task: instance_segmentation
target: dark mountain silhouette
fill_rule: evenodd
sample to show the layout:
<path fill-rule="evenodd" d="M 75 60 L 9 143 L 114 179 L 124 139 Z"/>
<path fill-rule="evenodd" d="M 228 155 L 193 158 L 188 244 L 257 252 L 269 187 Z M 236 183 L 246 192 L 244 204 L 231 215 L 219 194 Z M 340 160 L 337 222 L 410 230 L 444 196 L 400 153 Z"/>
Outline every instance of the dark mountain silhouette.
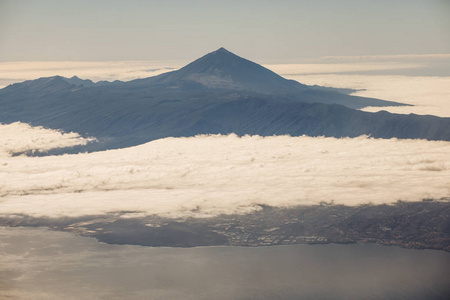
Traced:
<path fill-rule="evenodd" d="M 167 73 L 151 78 L 135 81 L 136 84 L 164 84 L 172 86 L 182 86 L 191 83 L 197 83 L 207 88 L 216 89 L 246 90 L 261 93 L 292 93 L 305 91 L 309 87 L 295 81 L 287 80 L 275 73 L 255 63 L 240 57 L 222 48 L 212 52 L 176 71 Z"/>
<path fill-rule="evenodd" d="M 84 80 L 79 78 L 80 77 L 74 76 L 70 78 L 64 78 L 65 81 L 69 83 L 74 85 L 86 87 L 95 86 L 96 84 L 92 81 L 88 79 Z"/>
<path fill-rule="evenodd" d="M 162 74 L 158 76 L 135 80 L 122 84 L 126 87 L 168 89 L 181 92 L 206 89 L 233 92 L 237 91 L 281 96 L 290 100 L 313 103 L 332 103 L 341 104 L 351 108 L 362 108 L 368 106 L 395 106 L 406 105 L 401 103 L 370 98 L 351 96 L 347 95 L 355 90 L 305 85 L 293 80 L 288 80 L 262 66 L 233 54 L 223 47 L 200 58 L 178 70 Z"/>
<path fill-rule="evenodd" d="M 391 114 L 386 112 L 370 113 L 352 109 L 369 105 L 402 105 L 398 103 L 375 99 L 356 97 L 345 94 L 346 90 L 308 86 L 284 78 L 254 63 L 239 57 L 221 48 L 176 71 L 149 78 L 123 82 L 104 82 L 96 83 L 76 77 L 66 78 L 59 76 L 38 79 L 12 85 L 0 90 L 0 122 L 7 123 L 18 121 L 69 131 L 74 131 L 83 135 L 96 137 L 101 141 L 81 150 L 99 150 L 136 145 L 160 138 L 171 136 L 190 136 L 198 134 L 221 133 L 272 135 L 279 134 L 345 137 L 355 137 L 363 134 L 385 138 L 420 138 L 434 140 L 450 140 L 450 119 L 428 116 Z"/>

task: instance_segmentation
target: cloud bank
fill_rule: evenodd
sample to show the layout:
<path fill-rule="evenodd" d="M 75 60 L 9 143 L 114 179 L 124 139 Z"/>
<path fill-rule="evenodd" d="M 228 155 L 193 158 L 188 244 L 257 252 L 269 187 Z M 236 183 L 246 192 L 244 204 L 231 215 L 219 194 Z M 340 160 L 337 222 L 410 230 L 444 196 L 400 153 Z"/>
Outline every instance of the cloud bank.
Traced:
<path fill-rule="evenodd" d="M 407 114 L 413 113 L 423 115 L 429 114 L 444 117 L 450 117 L 450 77 L 426 76 L 414 76 L 386 75 L 380 76 L 360 75 L 319 74 L 321 75 L 286 75 L 285 77 L 291 79 L 310 85 L 314 84 L 340 88 L 345 88 L 362 89 L 352 95 L 369 97 L 415 105 L 413 106 L 385 107 L 366 107 L 361 110 L 373 112 L 384 110 L 392 113 Z"/>
<path fill-rule="evenodd" d="M 181 62 L 161 61 L 69 61 L 33 61 L 29 62 L 0 62 L 0 89 L 10 84 L 35 79 L 42 77 L 49 77 L 57 75 L 68 77 L 77 76 L 83 79 L 90 79 L 95 82 L 103 80 L 110 81 L 118 80 L 127 81 L 140 78 L 144 78 L 158 75 L 162 73 L 168 72 L 183 65 Z"/>
<path fill-rule="evenodd" d="M 95 140 L 94 138 L 83 138 L 77 133 L 72 132 L 68 133 L 62 132 L 58 130 L 48 129 L 40 126 L 34 127 L 22 122 L 17 122 L 9 124 L 4 124 L 0 123 L 0 158 L 4 159 L 6 157 L 24 153 L 45 152 L 52 149 L 70 147 L 80 145 L 84 145 Z"/>
<path fill-rule="evenodd" d="M 397 61 L 395 62 L 404 61 L 424 62 L 435 61 L 450 61 L 450 54 L 446 54 L 418 54 L 396 55 L 374 55 L 352 56 L 325 56 L 318 59 L 319 61 L 338 62 L 362 62 L 366 61 L 377 62 L 388 62 Z"/>
<path fill-rule="evenodd" d="M 435 141 L 360 138 L 349 139 L 278 136 L 270 137 L 248 136 L 243 137 L 214 135 L 185 138 L 166 138 L 131 148 L 84 154 L 41 157 L 3 157 L 0 166 L 0 213 L 4 215 L 17 214 L 54 217 L 92 215 L 127 211 L 142 215 L 156 214 L 175 217 L 205 217 L 225 213 L 243 213 L 259 209 L 259 203 L 274 206 L 313 205 L 323 201 L 349 205 L 391 203 L 398 201 L 419 201 L 425 198 L 440 198 L 450 196 L 450 142 Z"/>
<path fill-rule="evenodd" d="M 351 63 L 321 63 L 299 64 L 277 64 L 263 65 L 267 68 L 287 78 L 291 75 L 321 74 L 352 72 L 378 71 L 385 70 L 411 69 L 421 67 L 422 65 L 414 63 L 384 62 L 361 62 L 357 63 L 353 62 Z"/>

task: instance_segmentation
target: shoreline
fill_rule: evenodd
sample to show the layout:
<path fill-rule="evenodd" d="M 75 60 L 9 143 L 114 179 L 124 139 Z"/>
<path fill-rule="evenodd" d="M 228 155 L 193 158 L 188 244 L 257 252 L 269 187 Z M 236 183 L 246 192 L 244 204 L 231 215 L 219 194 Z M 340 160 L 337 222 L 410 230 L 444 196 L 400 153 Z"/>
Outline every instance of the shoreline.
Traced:
<path fill-rule="evenodd" d="M 385 246 L 397 246 L 410 249 L 432 249 L 450 252 L 450 204 L 446 201 L 432 201 L 428 199 L 421 202 L 401 202 L 391 205 L 366 205 L 358 206 L 326 205 L 304 206 L 285 208 L 262 206 L 262 210 L 243 215 L 223 215 L 206 219 L 193 218 L 181 219 L 170 219 L 157 216 L 149 216 L 138 218 L 121 218 L 121 215 L 87 216 L 80 218 L 33 218 L 28 216 L 0 217 L 0 226 L 11 227 L 46 227 L 52 230 L 70 232 L 80 236 L 92 237 L 105 244 L 136 245 L 158 247 L 189 247 L 234 246 L 253 247 L 304 244 L 377 244 Z"/>

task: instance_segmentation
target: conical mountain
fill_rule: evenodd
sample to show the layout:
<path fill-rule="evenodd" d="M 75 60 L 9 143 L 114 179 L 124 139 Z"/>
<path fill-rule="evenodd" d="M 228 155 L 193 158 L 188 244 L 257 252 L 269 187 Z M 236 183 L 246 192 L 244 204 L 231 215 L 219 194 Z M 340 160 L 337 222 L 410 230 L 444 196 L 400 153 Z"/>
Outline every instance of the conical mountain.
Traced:
<path fill-rule="evenodd" d="M 224 48 L 221 48 L 196 60 L 182 68 L 176 71 L 166 73 L 156 77 L 147 79 L 148 83 L 163 84 L 178 86 L 195 85 L 200 85 L 207 88 L 216 89 L 246 90 L 261 93 L 289 93 L 302 91 L 307 89 L 307 86 L 291 80 L 288 80 L 260 65 L 236 55 Z"/>
<path fill-rule="evenodd" d="M 57 76 L 18 83 L 0 90 L 0 123 L 9 123 L 19 121 L 95 137 L 100 141 L 79 151 L 92 151 L 133 146 L 164 137 L 191 136 L 199 134 L 219 134 L 288 135 L 296 136 L 305 134 L 314 136 L 355 137 L 363 134 L 385 138 L 416 138 L 440 140 L 450 140 L 450 118 L 439 118 L 431 116 L 397 115 L 385 112 L 369 113 L 354 109 L 368 106 L 389 106 L 402 104 L 388 101 L 346 95 L 329 88 L 306 86 L 294 81 L 287 80 L 267 69 L 221 48 L 200 58 L 181 69 L 154 77 L 127 82 L 97 83 L 92 86 L 90 81 L 82 80 L 76 77 L 68 78 Z"/>

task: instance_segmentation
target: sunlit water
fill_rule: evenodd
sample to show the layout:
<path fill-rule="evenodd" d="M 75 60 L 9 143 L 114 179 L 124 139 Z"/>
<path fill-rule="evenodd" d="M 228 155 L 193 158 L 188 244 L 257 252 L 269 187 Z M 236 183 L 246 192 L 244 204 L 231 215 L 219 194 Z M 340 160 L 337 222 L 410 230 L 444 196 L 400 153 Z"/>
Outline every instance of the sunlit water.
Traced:
<path fill-rule="evenodd" d="M 66 233 L 37 228 L 0 228 L 0 298 L 23 299 L 321 299 L 445 299 L 450 293 L 450 254 L 442 251 L 414 250 L 374 245 L 316 245 L 278 246 L 253 248 L 231 247 L 182 248 L 157 248 L 102 244 L 91 238 L 85 238 Z"/>

